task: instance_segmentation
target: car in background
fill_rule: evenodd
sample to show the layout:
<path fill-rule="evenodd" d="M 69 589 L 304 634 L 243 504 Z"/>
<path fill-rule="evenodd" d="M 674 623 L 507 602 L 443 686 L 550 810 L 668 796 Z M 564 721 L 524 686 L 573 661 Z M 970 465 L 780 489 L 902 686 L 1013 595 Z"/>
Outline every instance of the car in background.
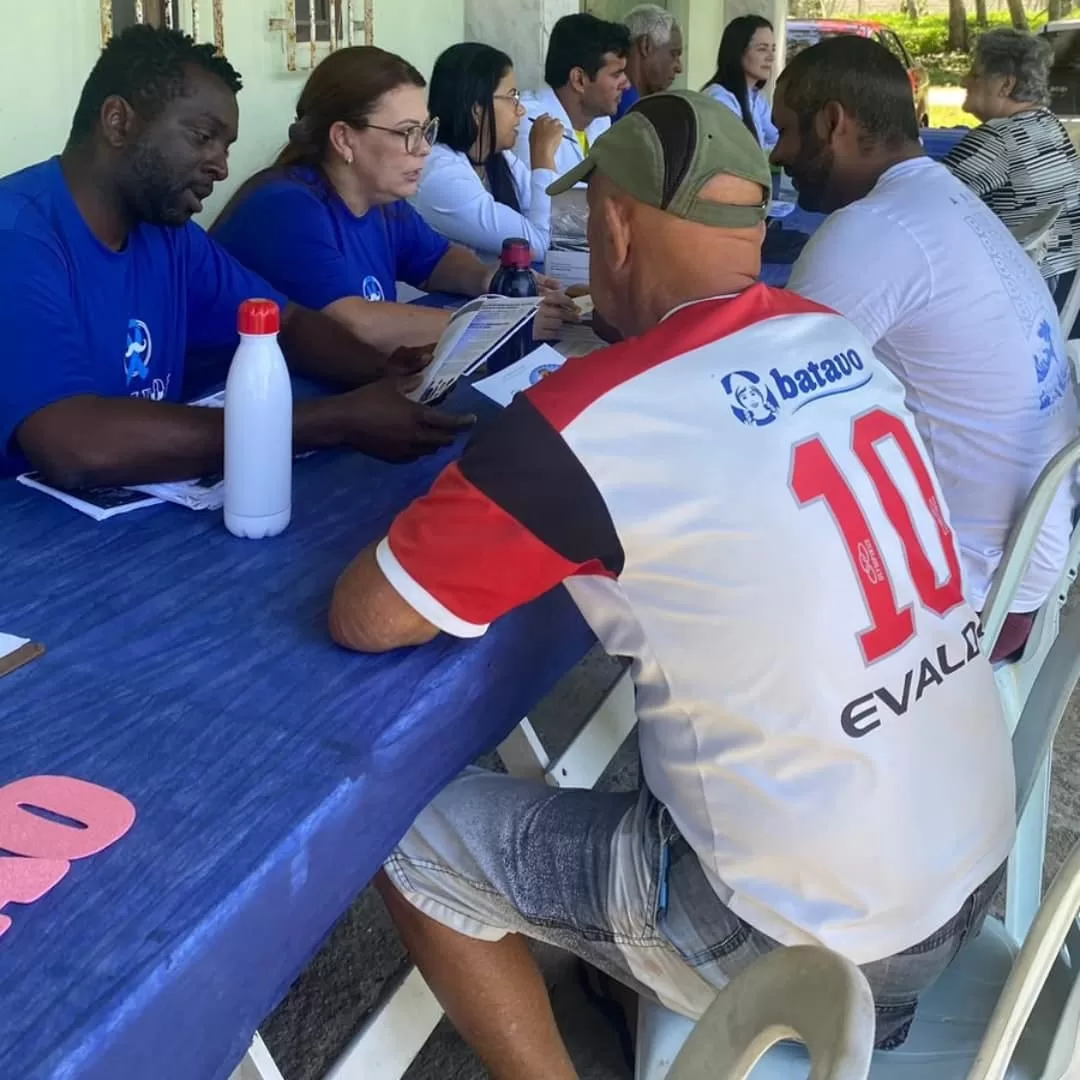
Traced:
<path fill-rule="evenodd" d="M 1074 19 L 1049 22 L 1042 30 L 1054 51 L 1049 78 L 1050 108 L 1061 120 L 1074 144 L 1080 149 L 1080 20 Z"/>
<path fill-rule="evenodd" d="M 929 75 L 922 66 L 913 62 L 905 46 L 896 32 L 883 24 L 870 20 L 847 20 L 825 19 L 800 20 L 788 19 L 786 26 L 786 57 L 789 61 L 802 50 L 830 37 L 851 34 L 873 39 L 893 53 L 900 61 L 908 72 L 911 83 L 919 125 L 923 128 L 929 127 Z"/>

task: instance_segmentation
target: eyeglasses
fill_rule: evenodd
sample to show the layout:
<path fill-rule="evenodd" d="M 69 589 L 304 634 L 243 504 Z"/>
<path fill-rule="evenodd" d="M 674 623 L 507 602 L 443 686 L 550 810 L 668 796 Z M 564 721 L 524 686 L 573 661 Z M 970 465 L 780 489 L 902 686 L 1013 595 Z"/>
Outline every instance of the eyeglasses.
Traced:
<path fill-rule="evenodd" d="M 507 100 L 511 102 L 516 106 L 520 105 L 521 101 L 521 92 L 517 87 L 504 94 L 494 94 L 492 95 L 495 100 Z"/>
<path fill-rule="evenodd" d="M 368 124 L 368 128 L 398 135 L 404 139 L 406 152 L 412 155 L 419 155 L 425 143 L 429 149 L 436 140 L 439 127 L 439 117 L 432 117 L 425 125 L 413 125 L 404 129 Z"/>

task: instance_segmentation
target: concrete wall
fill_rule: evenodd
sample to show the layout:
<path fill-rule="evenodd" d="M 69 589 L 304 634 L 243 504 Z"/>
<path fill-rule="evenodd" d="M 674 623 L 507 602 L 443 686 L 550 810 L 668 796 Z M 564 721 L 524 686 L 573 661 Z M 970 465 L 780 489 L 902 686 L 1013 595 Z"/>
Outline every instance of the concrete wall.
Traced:
<path fill-rule="evenodd" d="M 100 50 L 99 0 L 39 0 L 35 3 L 18 5 L 18 15 L 9 20 L 8 60 L 0 71 L 0 176 L 56 153 L 62 148 L 81 87 Z M 231 155 L 229 182 L 220 186 L 204 211 L 203 220 L 211 220 L 234 186 L 251 172 L 267 163 L 283 143 L 306 72 L 287 72 L 282 33 L 269 30 L 269 19 L 284 15 L 284 0 L 224 0 L 224 36 L 227 56 L 243 75 L 245 87 L 240 96 L 240 138 Z M 463 38 L 465 0 L 374 0 L 374 43 L 404 55 L 427 75 L 440 51 Z M 209 3 L 204 1 L 201 25 L 204 34 L 210 30 Z M 189 16 L 191 4 L 181 2 L 182 19 Z M 307 65 L 307 47 L 300 47 L 300 62 Z"/>
<path fill-rule="evenodd" d="M 544 60 L 551 28 L 558 18 L 581 11 L 580 0 L 512 0 L 508 3 L 497 0 L 464 0 L 465 40 L 486 42 L 504 51 L 513 59 L 519 86 L 523 89 L 535 89 L 542 84 Z"/>

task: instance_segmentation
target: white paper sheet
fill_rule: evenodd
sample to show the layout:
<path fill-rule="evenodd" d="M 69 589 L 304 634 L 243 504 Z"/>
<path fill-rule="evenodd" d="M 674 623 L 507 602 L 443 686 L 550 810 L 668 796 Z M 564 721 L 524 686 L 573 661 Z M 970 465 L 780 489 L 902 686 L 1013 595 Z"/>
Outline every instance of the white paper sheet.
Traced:
<path fill-rule="evenodd" d="M 566 359 L 547 344 L 540 346 L 524 357 L 493 375 L 473 383 L 473 387 L 503 407 L 507 406 L 515 394 L 527 389 L 561 367 Z"/>
<path fill-rule="evenodd" d="M 510 298 L 498 296 L 483 296 L 470 301 L 455 313 L 436 347 L 434 358 L 426 370 L 422 384 L 408 396 L 415 401 L 426 403 L 440 398 L 462 377 L 480 365 L 517 330 L 534 317 L 540 302 L 539 298 Z"/>
<path fill-rule="evenodd" d="M 561 339 L 554 343 L 555 349 L 564 357 L 581 356 L 606 347 L 606 343 L 596 335 L 588 321 L 575 324 L 571 323 L 563 326 Z"/>
<path fill-rule="evenodd" d="M 13 635 L 0 632 L 0 659 L 12 653 L 24 645 L 28 644 L 30 639 L 18 637 Z"/>
<path fill-rule="evenodd" d="M 567 250 L 550 248 L 546 255 L 544 268 L 547 275 L 558 280 L 564 289 L 573 285 L 589 285 L 589 250 Z"/>

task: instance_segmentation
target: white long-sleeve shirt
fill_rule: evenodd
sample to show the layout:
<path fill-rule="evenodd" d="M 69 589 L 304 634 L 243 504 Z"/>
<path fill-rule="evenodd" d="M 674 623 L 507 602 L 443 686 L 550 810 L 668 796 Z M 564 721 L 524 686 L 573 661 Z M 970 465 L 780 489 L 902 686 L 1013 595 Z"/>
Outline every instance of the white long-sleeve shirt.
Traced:
<path fill-rule="evenodd" d="M 749 89 L 748 94 L 750 112 L 759 143 L 768 155 L 778 142 L 779 134 L 771 118 L 771 103 L 761 90 Z M 742 119 L 741 106 L 735 94 L 725 87 L 717 84 L 710 84 L 703 92 L 729 108 Z"/>
<path fill-rule="evenodd" d="M 546 114 L 562 122 L 564 129 L 563 138 L 556 153 L 556 173 L 561 176 L 584 160 L 584 151 L 567 113 L 554 90 L 546 84 L 542 89 L 534 93 L 527 92 L 522 95 L 522 103 L 526 109 L 526 116 L 520 125 L 518 139 L 513 152 L 527 167 L 531 166 L 529 136 L 533 122 L 540 116 Z M 611 126 L 612 118 L 605 116 L 594 119 L 584 131 L 589 148 Z"/>
<path fill-rule="evenodd" d="M 484 184 L 465 154 L 438 143 L 433 148 L 424 170 L 418 191 L 410 201 L 430 226 L 450 239 L 472 249 L 482 256 L 499 255 L 504 239 L 520 236 L 528 240 L 536 258 L 542 257 L 550 243 L 550 198 L 545 190 L 557 176 L 549 169 L 531 170 L 511 152 L 504 152 L 511 174 L 521 212 L 498 202 Z"/>

